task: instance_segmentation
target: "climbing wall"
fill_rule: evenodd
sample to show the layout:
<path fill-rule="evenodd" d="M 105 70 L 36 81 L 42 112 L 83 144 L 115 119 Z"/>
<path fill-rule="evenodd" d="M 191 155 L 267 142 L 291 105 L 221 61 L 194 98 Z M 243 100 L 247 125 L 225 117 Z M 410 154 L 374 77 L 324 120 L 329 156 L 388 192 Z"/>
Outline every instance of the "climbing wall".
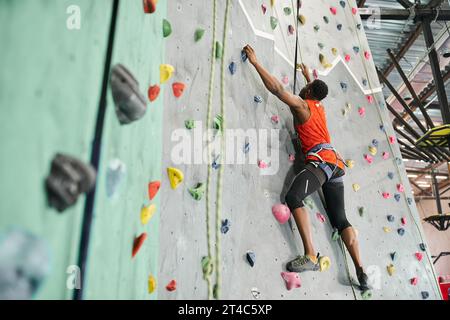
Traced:
<path fill-rule="evenodd" d="M 253 46 L 261 63 L 291 90 L 293 85 L 296 15 L 292 0 L 256 1 L 236 0 L 232 2 L 224 56 L 225 70 L 226 129 L 262 129 L 269 133 L 273 129 L 279 130 L 278 136 L 262 145 L 252 142 L 246 147 L 262 150 L 255 162 L 246 154 L 246 164 L 224 164 L 222 219 L 229 219 L 230 225 L 227 234 L 221 234 L 221 299 L 251 299 L 258 295 L 262 299 L 361 299 L 360 293 L 352 291 L 346 271 L 347 262 L 337 244 L 331 238 L 332 231 L 327 218 L 323 222 L 319 217 L 326 214 L 317 194 L 308 199 L 313 228 L 313 236 L 317 250 L 331 259 L 331 268 L 325 273 L 305 273 L 300 275 L 301 287 L 288 292 L 280 274 L 284 269 L 285 263 L 303 251 L 294 222 L 279 226 L 271 212 L 271 207 L 280 201 L 296 170 L 290 155 L 294 154 L 292 120 L 289 109 L 268 93 L 252 66 L 241 60 L 241 48 L 248 43 Z M 362 257 L 373 287 L 373 299 L 440 299 L 429 252 L 420 250 L 420 244 L 424 242 L 422 230 L 398 148 L 386 110 L 368 45 L 354 1 L 305 0 L 300 11 L 302 22 L 299 26 L 299 62 L 304 62 L 313 70 L 315 76 L 327 82 L 331 91 L 324 103 L 334 144 L 351 166 L 345 178 L 347 217 L 358 231 Z M 158 278 L 158 295 L 160 299 L 206 299 L 208 290 L 203 277 L 201 258 L 207 254 L 207 231 L 205 197 L 195 201 L 188 190 L 207 180 L 207 166 L 212 163 L 193 164 L 194 157 L 204 151 L 198 144 L 180 160 L 179 148 L 182 138 L 185 146 L 198 140 L 199 128 L 212 127 L 212 123 L 206 123 L 208 101 L 211 51 L 213 40 L 212 19 L 214 2 L 174 1 L 168 3 L 168 21 L 172 23 L 173 33 L 168 39 L 165 60 L 176 68 L 172 79 L 187 86 L 182 98 L 176 99 L 171 91 L 167 90 L 164 97 L 164 120 L 161 199 L 159 240 L 160 246 Z M 211 184 L 211 243 L 214 256 L 216 227 L 215 220 L 217 170 L 213 168 Z M 219 59 L 215 63 L 214 95 L 212 118 L 220 113 L 221 67 Z M 184 173 L 184 182 L 175 190 L 171 190 L 165 169 L 173 166 Z M 218 1 L 216 41 L 222 41 L 226 1 Z M 252 268 L 245 256 L 249 250 L 255 254 L 256 262 Z M 194 130 L 185 129 L 185 120 L 198 121 Z M 237 142 L 235 154 L 244 153 L 245 141 Z M 168 291 L 165 286 L 174 279 L 177 283 L 177 291 Z M 205 29 L 205 36 L 199 40 L 193 36 L 198 29 Z M 396 272 L 390 277 L 386 267 L 392 264 Z M 232 63 L 237 67 L 234 75 L 227 67 Z M 298 76 L 298 92 L 304 81 Z M 354 269 L 350 262 L 349 269 L 354 278 Z M 395 261 L 390 257 L 396 251 Z"/>

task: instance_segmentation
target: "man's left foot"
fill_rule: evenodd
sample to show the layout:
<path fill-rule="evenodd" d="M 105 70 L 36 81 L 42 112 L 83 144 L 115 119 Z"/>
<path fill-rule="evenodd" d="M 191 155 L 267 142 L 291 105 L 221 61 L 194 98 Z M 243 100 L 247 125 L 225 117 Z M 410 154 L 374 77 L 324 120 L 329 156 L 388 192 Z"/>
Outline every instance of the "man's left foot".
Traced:
<path fill-rule="evenodd" d="M 371 289 L 370 288 L 368 284 L 368 276 L 367 276 L 362 268 L 357 268 L 357 270 L 356 271 L 359 284 L 362 291 L 366 291 Z"/>
<path fill-rule="evenodd" d="M 307 255 L 302 255 L 304 256 L 299 256 L 295 259 L 291 261 L 286 264 L 286 269 L 291 272 L 296 272 L 298 273 L 306 271 L 317 271 L 321 268 L 320 267 L 319 263 L 316 258 L 316 262 L 313 262 L 311 258 Z"/>

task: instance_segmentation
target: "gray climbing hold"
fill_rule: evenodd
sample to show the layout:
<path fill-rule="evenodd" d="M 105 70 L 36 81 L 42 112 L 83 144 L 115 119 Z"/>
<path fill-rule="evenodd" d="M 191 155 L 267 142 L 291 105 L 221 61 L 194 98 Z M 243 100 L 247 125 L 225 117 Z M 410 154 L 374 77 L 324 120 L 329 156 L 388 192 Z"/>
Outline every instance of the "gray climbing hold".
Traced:
<path fill-rule="evenodd" d="M 392 172 L 388 172 L 388 178 L 392 180 L 394 177 L 394 173 Z"/>
<path fill-rule="evenodd" d="M 195 200 L 200 201 L 205 193 L 206 185 L 202 183 L 198 183 L 196 186 L 188 190 L 191 195 Z"/>
<path fill-rule="evenodd" d="M 112 159 L 109 163 L 107 170 L 106 177 L 106 192 L 108 197 L 110 198 L 114 196 L 118 190 L 120 186 L 125 179 L 126 175 L 126 166 L 121 160 L 117 159 Z"/>
<path fill-rule="evenodd" d="M 229 233 L 228 232 L 231 226 L 230 221 L 227 219 L 223 220 L 222 219 L 221 232 L 223 234 Z"/>
<path fill-rule="evenodd" d="M 400 194 L 396 194 L 395 193 L 394 198 L 397 202 L 399 202 L 401 198 Z"/>
<path fill-rule="evenodd" d="M 365 212 L 365 208 L 363 207 L 358 207 L 358 212 L 361 217 L 363 217 L 363 216 Z"/>
<path fill-rule="evenodd" d="M 257 95 L 254 97 L 254 102 L 258 103 L 262 103 L 263 102 L 263 98 L 261 96 Z"/>
<path fill-rule="evenodd" d="M 396 252 L 391 252 L 393 253 L 390 253 L 391 260 L 394 261 L 396 260 L 396 256 L 397 256 Z"/>
<path fill-rule="evenodd" d="M 326 24 L 330 23 L 329 22 L 329 18 L 326 16 L 324 16 L 323 19 Z"/>
<path fill-rule="evenodd" d="M 405 232 L 405 229 L 401 228 L 400 227 L 397 231 L 400 236 L 403 236 Z"/>
<path fill-rule="evenodd" d="M 278 25 L 278 19 L 276 17 L 272 16 L 270 18 L 270 22 L 272 30 L 275 30 Z"/>
<path fill-rule="evenodd" d="M 361 24 L 357 24 L 356 26 L 358 30 L 360 30 L 362 26 Z"/>
<path fill-rule="evenodd" d="M 412 199 L 408 197 L 407 199 L 407 203 L 410 205 L 412 205 L 413 201 Z"/>
<path fill-rule="evenodd" d="M 368 85 L 368 83 L 367 79 L 363 79 L 362 82 L 363 85 L 366 86 Z"/>
<path fill-rule="evenodd" d="M 348 87 L 346 83 L 345 82 L 341 82 L 340 85 L 344 93 L 345 92 L 346 92 Z"/>
<path fill-rule="evenodd" d="M 429 298 L 429 292 L 425 291 L 422 291 L 421 293 L 422 299 L 426 300 L 427 299 Z"/>
<path fill-rule="evenodd" d="M 130 71 L 126 69 L 123 65 L 119 64 L 114 66 L 111 73 L 110 82 L 111 91 L 115 105 L 115 109 L 120 125 L 129 124 L 140 119 L 145 115 L 147 108 L 146 99 L 139 90 L 139 84 Z"/>
<path fill-rule="evenodd" d="M 236 73 L 237 67 L 237 66 L 235 62 L 231 62 L 229 66 L 229 70 L 232 76 L 233 75 Z"/>
<path fill-rule="evenodd" d="M 343 26 L 341 25 L 343 24 L 338 24 L 337 27 L 338 30 L 341 31 Z"/>
<path fill-rule="evenodd" d="M 292 13 L 292 9 L 289 7 L 285 7 L 283 10 L 286 16 L 287 15 L 291 15 Z"/>
<path fill-rule="evenodd" d="M 381 131 L 385 132 L 385 129 L 384 125 L 381 124 L 379 127 Z"/>
<path fill-rule="evenodd" d="M 388 214 L 387 219 L 389 222 L 394 222 L 395 218 L 393 215 L 389 215 Z"/>
<path fill-rule="evenodd" d="M 346 2 L 342 0 L 340 2 L 341 7 L 344 8 L 346 7 Z"/>
<path fill-rule="evenodd" d="M 374 147 L 378 147 L 379 143 L 377 139 L 373 139 L 372 142 L 372 144 Z"/>
<path fill-rule="evenodd" d="M 397 164 L 398 165 L 404 164 L 403 163 L 403 162 L 401 158 L 396 157 L 395 159 Z"/>
<path fill-rule="evenodd" d="M 245 51 L 243 49 L 241 52 L 241 58 L 242 62 L 246 62 L 248 59 L 248 57 Z"/>
<path fill-rule="evenodd" d="M 320 30 L 320 26 L 318 25 L 314 25 L 314 31 L 318 32 Z"/>
<path fill-rule="evenodd" d="M 322 43 L 320 42 L 319 41 L 318 46 L 321 50 L 324 49 L 325 45 Z"/>
<path fill-rule="evenodd" d="M 421 244 L 420 242 L 419 247 L 422 251 L 426 251 L 426 244 L 422 243 Z"/>
<path fill-rule="evenodd" d="M 244 145 L 244 150 L 243 150 L 245 154 L 249 153 L 250 149 L 250 143 L 248 142 L 247 141 Z"/>
<path fill-rule="evenodd" d="M 256 262 L 256 256 L 254 252 L 248 251 L 250 252 L 247 252 L 246 256 L 247 260 L 251 267 L 255 267 L 254 266 Z"/>

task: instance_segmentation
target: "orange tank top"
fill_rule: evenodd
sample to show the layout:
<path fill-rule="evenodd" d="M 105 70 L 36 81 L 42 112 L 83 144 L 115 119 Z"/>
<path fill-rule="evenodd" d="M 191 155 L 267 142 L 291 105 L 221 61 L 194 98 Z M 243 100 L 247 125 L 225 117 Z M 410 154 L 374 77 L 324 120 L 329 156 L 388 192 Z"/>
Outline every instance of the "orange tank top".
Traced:
<path fill-rule="evenodd" d="M 320 101 L 314 100 L 304 100 L 308 105 L 311 114 L 309 119 L 303 124 L 297 124 L 295 127 L 300 139 L 302 146 L 302 152 L 306 155 L 314 147 L 320 144 L 331 144 L 331 138 L 327 126 L 325 110 Z M 319 154 L 322 159 L 326 162 L 335 165 L 337 164 L 341 169 L 344 169 L 344 163 L 336 157 L 335 151 L 329 150 L 322 150 Z M 306 161 L 321 161 L 316 157 L 311 155 L 306 157 Z"/>

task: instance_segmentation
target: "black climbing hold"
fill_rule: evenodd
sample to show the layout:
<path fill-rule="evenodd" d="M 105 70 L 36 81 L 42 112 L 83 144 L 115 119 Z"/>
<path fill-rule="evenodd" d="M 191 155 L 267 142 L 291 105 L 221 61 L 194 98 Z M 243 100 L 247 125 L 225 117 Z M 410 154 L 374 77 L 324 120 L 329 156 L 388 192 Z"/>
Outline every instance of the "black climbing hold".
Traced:
<path fill-rule="evenodd" d="M 130 71 L 126 69 L 123 65 L 119 64 L 114 66 L 111 73 L 110 84 L 113 98 L 115 105 L 115 109 L 120 125 L 129 124 L 140 119 L 145 115 L 147 107 L 146 103 L 146 99 L 139 90 L 139 84 Z"/>
<path fill-rule="evenodd" d="M 254 252 L 248 251 L 250 252 L 247 252 L 246 256 L 247 260 L 251 267 L 254 267 L 256 260 L 256 256 Z"/>
<path fill-rule="evenodd" d="M 329 18 L 326 16 L 324 16 L 323 19 L 326 24 L 330 23 L 329 22 Z"/>
<path fill-rule="evenodd" d="M 403 236 L 405 232 L 405 229 L 401 228 L 400 227 L 397 231 L 400 236 Z"/>
<path fill-rule="evenodd" d="M 229 230 L 231 226 L 231 225 L 228 219 L 224 219 L 226 220 L 222 220 L 221 230 L 222 234 L 226 234 Z"/>
<path fill-rule="evenodd" d="M 360 30 L 362 26 L 361 24 L 357 24 L 356 26 L 358 30 Z"/>
<path fill-rule="evenodd" d="M 394 173 L 392 172 L 388 172 L 388 178 L 392 180 L 394 177 Z"/>
<path fill-rule="evenodd" d="M 367 79 L 363 79 L 362 82 L 364 86 L 367 86 L 368 82 Z"/>
<path fill-rule="evenodd" d="M 53 160 L 51 166 L 51 170 L 49 175 L 46 179 L 45 183 L 49 205 L 60 212 L 62 212 L 71 206 L 75 204 L 78 198 L 81 194 L 89 192 L 94 186 L 96 178 L 96 171 L 90 164 L 86 164 L 79 160 L 70 156 L 61 154 L 57 154 Z"/>
<path fill-rule="evenodd" d="M 346 92 L 347 91 L 347 87 L 348 87 L 346 83 L 345 82 L 341 82 L 340 85 L 343 91 Z"/>
<path fill-rule="evenodd" d="M 394 198 L 397 202 L 399 202 L 401 198 L 400 194 L 396 194 L 395 193 Z"/>
<path fill-rule="evenodd" d="M 429 292 L 425 291 L 422 291 L 421 294 L 423 300 L 424 298 L 424 300 L 429 298 Z"/>
<path fill-rule="evenodd" d="M 377 139 L 373 139 L 372 142 L 372 144 L 374 147 L 378 147 L 379 143 Z"/>
<path fill-rule="evenodd" d="M 396 252 L 391 252 L 393 253 L 390 253 L 391 260 L 394 261 L 396 260 Z"/>
<path fill-rule="evenodd" d="M 385 132 L 385 129 L 384 125 L 381 124 L 379 127 L 381 131 Z"/>
<path fill-rule="evenodd" d="M 426 251 L 426 244 L 422 243 L 420 243 L 419 246 L 422 251 Z"/>
<path fill-rule="evenodd" d="M 341 25 L 343 24 L 338 24 L 337 27 L 338 30 L 341 31 L 343 26 Z"/>
<path fill-rule="evenodd" d="M 344 8 L 346 7 L 346 2 L 342 0 L 340 2 L 341 7 Z"/>
<path fill-rule="evenodd" d="M 394 222 L 395 218 L 393 215 L 389 215 L 388 214 L 387 219 L 389 222 Z"/>

